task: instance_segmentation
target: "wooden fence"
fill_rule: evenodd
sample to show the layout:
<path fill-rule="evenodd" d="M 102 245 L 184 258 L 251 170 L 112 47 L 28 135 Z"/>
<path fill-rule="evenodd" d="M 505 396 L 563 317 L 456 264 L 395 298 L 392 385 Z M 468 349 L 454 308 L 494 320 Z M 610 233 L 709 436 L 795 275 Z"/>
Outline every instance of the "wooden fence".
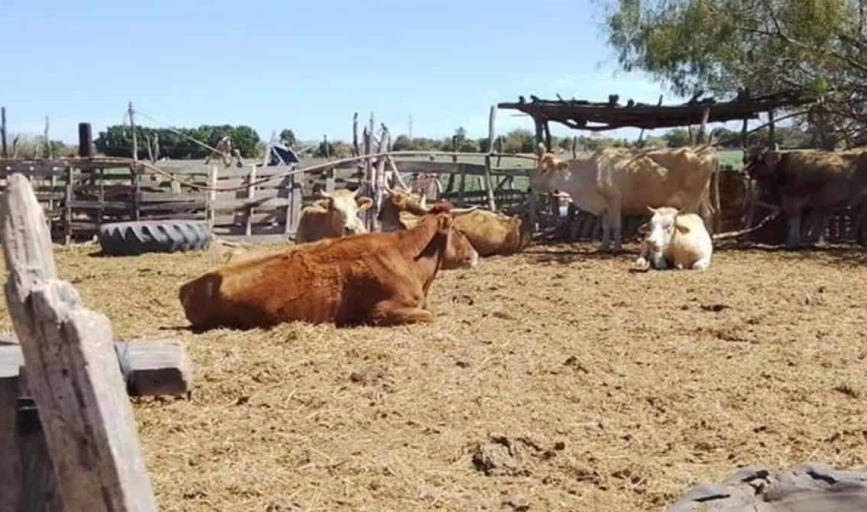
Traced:
<path fill-rule="evenodd" d="M 219 166 L 167 167 L 156 173 L 151 165 L 120 159 L 97 157 L 47 160 L 0 159 L 0 187 L 5 187 L 6 178 L 14 173 L 21 173 L 29 179 L 47 220 L 53 240 L 69 242 L 93 237 L 102 223 L 143 220 L 180 219 L 209 220 L 217 235 L 293 235 L 303 207 L 314 201 L 318 190 L 332 191 L 338 188 L 356 188 L 363 185 L 363 173 L 356 162 L 334 168 L 300 173 L 293 167 L 225 167 Z M 401 174 L 411 180 L 413 174 L 436 174 L 444 185 L 443 197 L 461 205 L 487 205 L 487 193 L 483 181 L 487 168 L 480 164 L 395 159 Z M 494 196 L 503 211 L 517 211 L 526 201 L 527 170 L 496 168 L 491 174 L 496 186 Z"/>

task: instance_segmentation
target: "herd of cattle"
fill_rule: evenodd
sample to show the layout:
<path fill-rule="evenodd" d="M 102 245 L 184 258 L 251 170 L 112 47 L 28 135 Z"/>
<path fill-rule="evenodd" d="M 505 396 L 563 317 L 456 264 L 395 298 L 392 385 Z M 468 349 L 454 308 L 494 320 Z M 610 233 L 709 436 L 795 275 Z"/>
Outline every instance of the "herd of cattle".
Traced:
<path fill-rule="evenodd" d="M 181 286 L 180 299 L 188 319 L 195 329 L 268 327 L 283 322 L 333 323 L 341 326 L 365 324 L 390 325 L 431 321 L 434 315 L 425 307 L 427 294 L 438 271 L 475 266 L 479 257 L 519 253 L 530 241 L 532 226 L 520 218 L 474 208 L 459 209 L 444 200 L 427 207 L 424 198 L 401 190 L 389 190 L 377 215 L 383 232 L 367 233 L 359 213 L 373 206 L 372 200 L 349 190 L 336 190 L 303 210 L 294 245 L 281 251 L 225 264 Z M 710 146 L 671 149 L 605 149 L 565 162 L 550 154 L 541 155 L 530 185 L 535 192 L 567 195 L 578 209 L 602 217 L 602 251 L 621 251 L 621 219 L 624 214 L 652 214 L 639 231 L 644 236 L 636 270 L 672 268 L 704 270 L 710 266 L 714 241 L 707 228 L 719 204 L 711 205 L 710 183 L 720 164 L 716 150 Z M 867 189 L 867 152 L 781 151 L 760 149 L 744 152 L 745 170 L 764 196 L 780 206 L 789 225 L 787 245 L 793 248 L 801 245 L 801 219 L 805 212 L 811 213 L 808 234 L 811 243 L 820 237 L 833 210 L 845 205 L 861 206 Z"/>

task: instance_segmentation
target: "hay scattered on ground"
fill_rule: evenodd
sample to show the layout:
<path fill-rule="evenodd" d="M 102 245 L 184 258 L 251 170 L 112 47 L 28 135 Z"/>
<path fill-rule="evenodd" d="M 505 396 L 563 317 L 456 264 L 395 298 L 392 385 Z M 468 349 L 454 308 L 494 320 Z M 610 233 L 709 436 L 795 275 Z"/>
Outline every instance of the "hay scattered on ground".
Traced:
<path fill-rule="evenodd" d="M 618 510 L 649 510 L 677 500 L 692 484 L 727 477 L 736 466 L 760 461 L 781 469 L 808 459 L 843 467 L 864 466 L 867 458 L 867 377 L 863 374 L 867 349 L 867 268 L 861 251 L 835 250 L 799 253 L 753 249 L 720 252 L 707 273 L 673 272 L 627 273 L 634 256 L 607 257 L 584 245 L 536 247 L 519 256 L 483 260 L 475 270 L 442 273 L 431 290 L 430 307 L 438 316 L 434 325 L 340 330 L 327 326 L 287 325 L 268 331 L 214 331 L 196 336 L 188 332 L 177 297 L 178 286 L 218 261 L 214 253 L 113 258 L 94 257 L 95 247 L 57 250 L 60 273 L 78 288 L 88 305 L 110 316 L 118 338 L 180 337 L 198 366 L 193 399 L 137 400 L 133 406 L 162 510 Z M 11 328 L 4 310 L 0 328 Z"/>

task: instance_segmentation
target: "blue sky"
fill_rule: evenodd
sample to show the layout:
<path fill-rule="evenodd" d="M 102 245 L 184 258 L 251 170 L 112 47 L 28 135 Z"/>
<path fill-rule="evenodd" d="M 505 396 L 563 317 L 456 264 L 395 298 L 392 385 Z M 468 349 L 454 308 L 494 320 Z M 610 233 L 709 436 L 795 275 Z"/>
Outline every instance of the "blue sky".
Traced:
<path fill-rule="evenodd" d="M 396 133 L 405 132 L 411 114 L 414 135 L 444 137 L 463 125 L 471 136 L 486 136 L 489 105 L 531 94 L 604 100 L 609 93 L 654 103 L 662 92 L 670 102 L 677 98 L 642 75 L 617 73 L 615 53 L 607 47 L 601 25 L 608 0 L 531 2 L 508 0 L 412 2 L 370 0 L 364 1 L 140 1 L 136 2 L 93 0 L 89 2 L 3 0 L 0 31 L 6 44 L 0 81 L 0 104 L 7 106 L 11 132 L 41 133 L 45 114 L 51 116 L 52 138 L 75 141 L 77 121 L 90 120 L 97 130 L 122 121 L 127 101 L 166 124 L 182 126 L 216 123 L 248 124 L 267 139 L 273 130 L 292 128 L 301 139 L 350 139 L 351 117 L 356 110 L 364 120 L 372 111 Z M 533 128 L 529 119 L 500 110 L 497 124 L 500 134 L 517 127 Z"/>

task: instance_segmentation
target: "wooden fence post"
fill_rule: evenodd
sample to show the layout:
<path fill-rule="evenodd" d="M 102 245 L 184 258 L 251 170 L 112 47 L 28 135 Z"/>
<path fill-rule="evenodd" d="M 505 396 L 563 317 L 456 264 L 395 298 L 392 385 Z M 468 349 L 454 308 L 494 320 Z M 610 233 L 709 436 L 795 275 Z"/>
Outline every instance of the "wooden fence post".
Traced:
<path fill-rule="evenodd" d="M 78 157 L 93 157 L 93 150 L 92 129 L 90 123 L 81 122 L 78 126 L 79 143 L 78 150 Z"/>
<path fill-rule="evenodd" d="M 699 130 L 697 137 L 697 141 L 699 144 L 704 143 L 707 139 L 707 135 L 706 133 L 708 120 L 710 111 L 710 107 L 705 107 L 702 112 L 702 115 Z"/>
<path fill-rule="evenodd" d="M 71 165 L 66 168 L 66 185 L 64 211 L 64 241 L 65 245 L 69 245 L 71 243 L 72 233 L 72 202 L 74 199 L 74 191 L 73 187 L 74 171 Z"/>
<path fill-rule="evenodd" d="M 85 308 L 76 290 L 68 283 L 58 280 L 49 237 L 42 210 L 26 177 L 16 173 L 9 178 L 0 209 L 3 251 L 9 275 L 5 289 L 8 309 L 26 362 L 28 385 L 37 404 L 59 491 L 66 511 L 153 511 L 157 509 L 144 461 L 124 383 L 114 350 L 110 323 L 105 316 Z"/>
<path fill-rule="evenodd" d="M 291 175 L 291 187 L 290 214 L 287 218 L 287 233 L 290 231 L 296 234 L 301 215 L 303 203 L 303 173 L 299 173 Z"/>
<path fill-rule="evenodd" d="M 493 186 L 491 177 L 492 165 L 492 156 L 494 152 L 494 146 L 496 138 L 495 128 L 496 110 L 496 105 L 490 107 L 489 122 L 488 153 L 485 158 L 485 175 L 484 175 L 488 206 L 489 210 L 496 211 L 496 205 Z"/>
<path fill-rule="evenodd" d="M 134 117 L 134 110 L 133 105 L 131 101 L 129 101 L 128 108 L 128 114 L 131 128 L 132 132 L 132 159 L 136 162 L 138 159 L 138 148 L 136 128 Z"/>
<path fill-rule="evenodd" d="M 217 193 L 216 189 L 218 181 L 218 169 L 216 165 L 210 166 L 208 177 L 208 184 L 209 188 L 206 205 L 206 217 L 210 230 L 213 230 L 216 218 L 215 209 L 214 205 L 216 201 Z"/>
<path fill-rule="evenodd" d="M 0 108 L 0 141 L 2 141 L 2 155 L 5 159 L 8 157 L 7 142 L 7 131 L 6 114 L 6 110 L 5 106 Z"/>
<path fill-rule="evenodd" d="M 140 207 L 141 194 L 139 170 L 138 165 L 134 163 L 130 167 L 132 191 L 132 212 L 131 212 L 133 220 L 139 221 L 141 214 Z"/>
<path fill-rule="evenodd" d="M 257 172 L 256 166 L 252 165 L 248 174 L 247 195 L 248 206 L 246 211 L 245 232 L 245 236 L 250 237 L 252 236 L 252 229 L 253 217 L 255 210 L 251 202 L 255 199 L 255 184 Z"/>

